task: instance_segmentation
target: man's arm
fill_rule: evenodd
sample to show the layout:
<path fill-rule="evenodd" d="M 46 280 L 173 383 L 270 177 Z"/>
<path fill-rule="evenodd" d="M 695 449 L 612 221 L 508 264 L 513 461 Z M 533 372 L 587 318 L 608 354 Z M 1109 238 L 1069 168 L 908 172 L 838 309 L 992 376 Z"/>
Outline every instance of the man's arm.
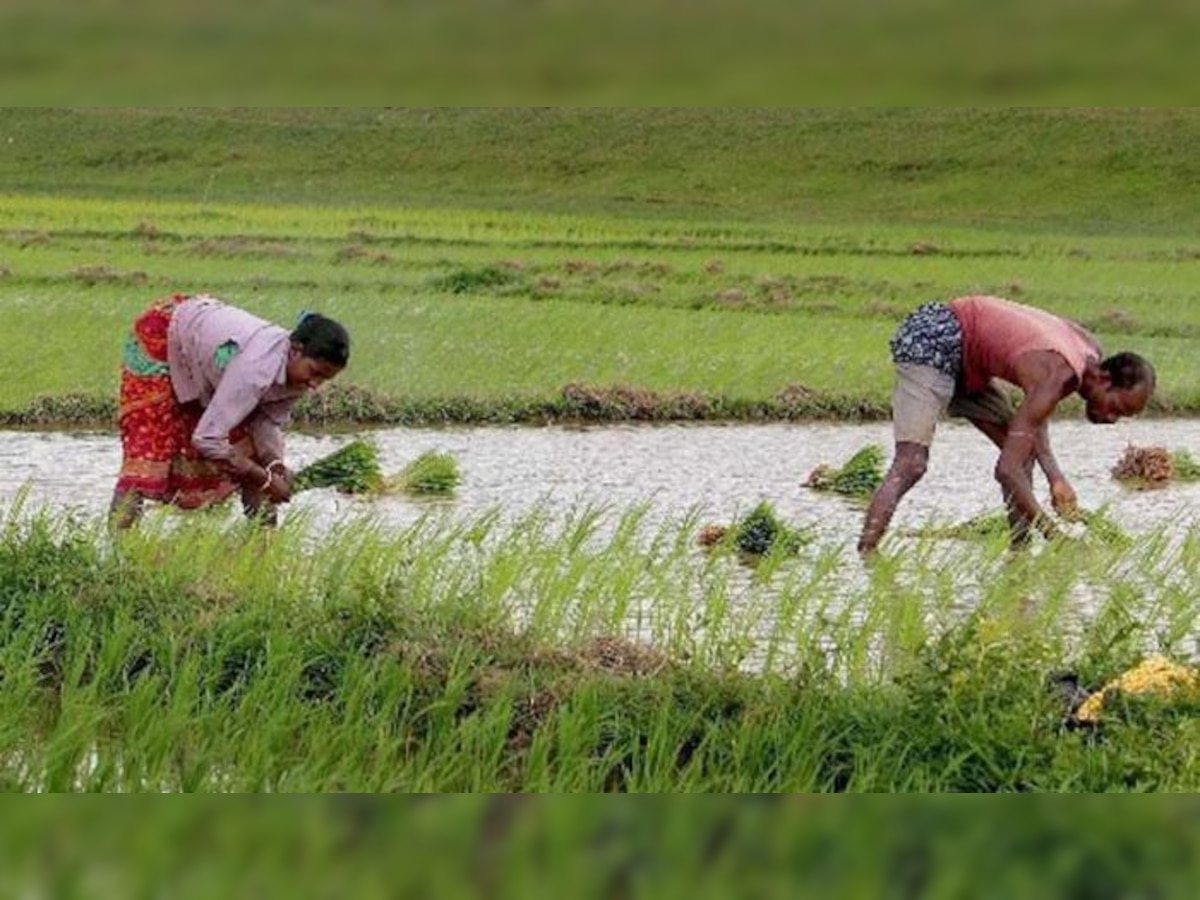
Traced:
<path fill-rule="evenodd" d="M 1076 512 L 1077 497 L 1073 488 L 1061 470 L 1054 456 L 1050 445 L 1048 423 L 1044 423 L 1035 436 L 1035 450 L 1038 464 L 1045 475 L 1050 485 L 1053 507 L 1060 515 L 1069 516 Z"/>
<path fill-rule="evenodd" d="M 1017 361 L 1015 373 L 1025 396 L 1011 424 L 994 472 L 1014 513 L 1027 526 L 1037 526 L 1046 533 L 1051 527 L 1034 493 L 1029 473 L 1035 457 L 1053 484 L 1065 481 L 1049 448 L 1047 424 L 1058 403 L 1074 382 L 1075 375 L 1062 357 L 1055 353 L 1038 351 L 1026 354 Z"/>

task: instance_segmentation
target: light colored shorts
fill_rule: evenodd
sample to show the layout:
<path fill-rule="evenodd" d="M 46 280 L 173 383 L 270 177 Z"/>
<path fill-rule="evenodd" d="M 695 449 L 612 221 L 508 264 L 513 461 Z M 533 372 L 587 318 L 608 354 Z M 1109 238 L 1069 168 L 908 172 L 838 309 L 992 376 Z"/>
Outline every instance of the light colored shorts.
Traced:
<path fill-rule="evenodd" d="M 944 415 L 1007 425 L 1015 415 L 1016 409 L 1009 397 L 993 381 L 985 390 L 971 394 L 957 393 L 955 379 L 929 366 L 911 363 L 896 363 L 892 406 L 894 437 L 896 442 L 910 442 L 930 446 L 939 419 Z"/>

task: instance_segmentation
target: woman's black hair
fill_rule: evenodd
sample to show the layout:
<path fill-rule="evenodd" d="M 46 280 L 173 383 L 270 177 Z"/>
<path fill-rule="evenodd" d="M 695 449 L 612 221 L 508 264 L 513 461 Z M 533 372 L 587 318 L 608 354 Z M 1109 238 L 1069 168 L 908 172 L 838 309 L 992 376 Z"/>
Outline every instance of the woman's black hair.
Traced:
<path fill-rule="evenodd" d="M 1112 387 L 1118 389 L 1134 388 L 1145 383 L 1151 391 L 1155 387 L 1156 375 L 1154 368 L 1148 361 L 1136 353 L 1125 351 L 1114 354 L 1100 362 L 1100 368 L 1109 374 Z"/>
<path fill-rule="evenodd" d="M 300 347 L 302 353 L 311 358 L 328 362 L 341 367 L 346 365 L 349 357 L 350 344 L 348 331 L 339 323 L 318 313 L 304 312 L 290 336 L 292 341 Z"/>

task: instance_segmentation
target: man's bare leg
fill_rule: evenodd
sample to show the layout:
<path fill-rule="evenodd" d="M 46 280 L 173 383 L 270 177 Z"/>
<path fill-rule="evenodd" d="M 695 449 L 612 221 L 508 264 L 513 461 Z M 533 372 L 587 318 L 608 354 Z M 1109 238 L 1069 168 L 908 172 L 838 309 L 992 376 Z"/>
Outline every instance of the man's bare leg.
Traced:
<path fill-rule="evenodd" d="M 873 553 L 885 532 L 901 499 L 925 474 L 928 462 L 929 447 L 918 443 L 905 441 L 896 443 L 893 461 L 882 483 L 873 496 L 867 511 L 862 532 L 858 544 L 858 552 L 863 555 Z"/>

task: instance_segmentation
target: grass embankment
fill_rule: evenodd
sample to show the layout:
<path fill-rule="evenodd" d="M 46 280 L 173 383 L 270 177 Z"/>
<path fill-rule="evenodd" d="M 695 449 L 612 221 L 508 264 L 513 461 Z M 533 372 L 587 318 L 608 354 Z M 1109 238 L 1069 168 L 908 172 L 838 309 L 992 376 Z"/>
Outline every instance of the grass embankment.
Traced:
<path fill-rule="evenodd" d="M 0 698 L 0 777 L 10 789 L 94 790 L 1017 791 L 1195 790 L 1196 703 L 1113 702 L 1099 730 L 1068 730 L 1064 698 L 1051 677 L 1070 668 L 1084 685 L 1099 686 L 1152 649 L 1185 654 L 1196 626 L 1197 534 L 1173 544 L 1148 537 L 1129 549 L 1076 545 L 1010 561 L 999 541 L 941 557 L 927 544 L 901 563 L 882 560 L 862 584 L 852 584 L 835 551 L 815 546 L 744 569 L 733 552 L 698 552 L 695 521 L 652 527 L 635 511 L 612 518 L 585 510 L 561 520 L 537 514 L 503 525 L 494 515 L 459 524 L 425 522 L 388 535 L 361 524 L 333 532 L 315 553 L 302 526 L 264 535 L 194 517 L 162 530 L 152 521 L 113 550 L 92 526 L 13 511 L 0 534 L 0 663 L 6 688 Z M 1076 606 L 1081 593 L 1095 598 L 1092 612 Z"/>
<path fill-rule="evenodd" d="M 1159 410 L 1200 411 L 1200 385 L 1195 372 L 1200 310 L 1194 273 L 1200 212 L 1191 205 L 1188 135 L 1200 129 L 1200 114 L 1188 111 L 747 111 L 741 110 L 7 111 L 0 114 L 0 174 L 8 192 L 0 212 L 0 309 L 6 321 L 0 415 L 8 423 L 105 422 L 111 417 L 120 343 L 132 317 L 159 294 L 209 291 L 288 326 L 303 307 L 344 319 L 355 337 L 355 356 L 344 382 L 358 389 L 311 412 L 312 419 L 348 422 L 539 421 L 554 419 L 877 417 L 886 415 L 890 378 L 886 342 L 900 317 L 919 302 L 971 292 L 995 293 L 1074 316 L 1095 330 L 1107 348 L 1143 351 L 1160 367 Z"/>

